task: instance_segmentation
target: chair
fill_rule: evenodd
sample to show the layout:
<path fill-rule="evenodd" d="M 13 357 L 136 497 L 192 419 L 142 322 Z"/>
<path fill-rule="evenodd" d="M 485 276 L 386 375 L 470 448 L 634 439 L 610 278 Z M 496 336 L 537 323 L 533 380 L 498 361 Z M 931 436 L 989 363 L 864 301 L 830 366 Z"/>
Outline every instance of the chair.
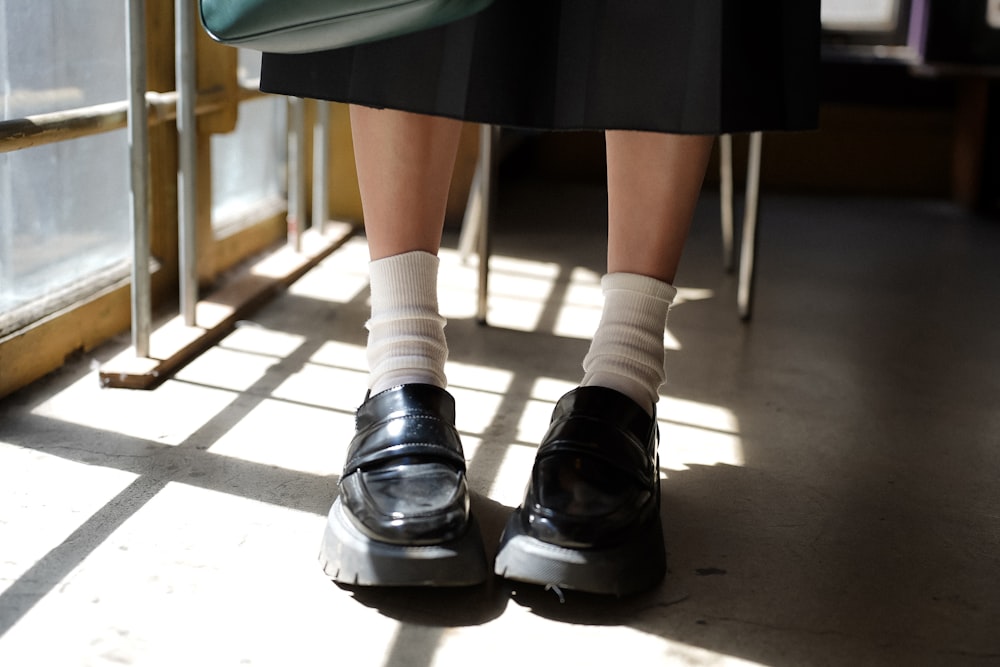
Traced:
<path fill-rule="evenodd" d="M 479 261 L 477 319 L 482 324 L 487 324 L 488 282 L 490 247 L 489 220 L 496 187 L 496 170 L 499 127 L 483 124 L 480 129 L 480 150 L 459 239 L 459 253 L 463 259 L 469 256 L 475 246 Z M 737 297 L 738 314 L 743 321 L 749 321 L 752 315 L 759 204 L 760 171 L 763 139 L 761 131 L 749 134 L 749 147 L 738 276 Z M 724 271 L 730 273 L 735 269 L 733 170 L 732 134 L 724 134 L 719 137 L 720 198 Z"/>

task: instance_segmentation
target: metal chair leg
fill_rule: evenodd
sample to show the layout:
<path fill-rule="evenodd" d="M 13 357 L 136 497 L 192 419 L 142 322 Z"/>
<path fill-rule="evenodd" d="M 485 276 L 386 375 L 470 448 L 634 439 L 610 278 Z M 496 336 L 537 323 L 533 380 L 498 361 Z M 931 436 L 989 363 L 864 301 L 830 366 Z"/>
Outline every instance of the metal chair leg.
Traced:
<path fill-rule="evenodd" d="M 731 134 L 723 134 L 719 138 L 720 184 L 720 196 L 723 267 L 727 273 L 732 273 L 734 269 L 734 210 L 733 191 L 732 138 Z"/>
<path fill-rule="evenodd" d="M 470 206 L 466 215 L 472 215 L 471 222 L 467 220 L 466 224 L 472 224 L 474 229 L 479 265 L 477 311 L 477 320 L 480 324 L 487 325 L 489 260 L 491 251 L 490 244 L 489 224 L 494 202 L 496 150 L 500 127 L 483 124 L 480 129 L 480 141 L 478 162 L 473 185 L 473 194 L 470 201 L 475 197 L 475 206 Z M 465 224 L 462 232 L 465 233 Z"/>
<path fill-rule="evenodd" d="M 463 218 L 458 244 L 458 250 L 460 261 L 466 265 L 477 243 L 483 222 L 482 197 L 483 193 L 480 184 L 482 177 L 482 165 L 478 164 L 473 174 Z"/>
<path fill-rule="evenodd" d="M 496 144 L 499 132 L 495 126 L 483 125 L 480 130 L 480 151 L 476 171 L 474 175 L 459 242 L 460 254 L 464 260 L 475 244 L 479 261 L 477 320 L 480 324 L 487 324 L 489 259 L 490 251 L 489 219 L 493 201 Z M 763 132 L 752 132 L 750 137 L 737 295 L 738 312 L 742 320 L 749 321 L 752 313 L 759 204 L 760 174 Z M 724 269 L 732 273 L 734 265 L 734 212 L 732 154 L 732 136 L 727 134 L 720 136 L 720 153 L 721 209 Z"/>
<path fill-rule="evenodd" d="M 762 132 L 754 132 L 750 135 L 742 242 L 737 298 L 739 313 L 742 320 L 749 321 L 752 315 L 755 268 L 755 258 L 757 246 L 757 227 L 759 207 L 760 172 L 762 152 Z"/>

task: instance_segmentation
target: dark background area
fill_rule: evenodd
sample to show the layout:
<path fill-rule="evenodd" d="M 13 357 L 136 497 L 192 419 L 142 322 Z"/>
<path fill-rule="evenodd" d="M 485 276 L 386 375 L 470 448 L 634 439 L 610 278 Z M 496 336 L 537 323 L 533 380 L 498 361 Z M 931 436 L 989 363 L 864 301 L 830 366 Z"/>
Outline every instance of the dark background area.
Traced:
<path fill-rule="evenodd" d="M 826 33 L 821 78 L 820 128 L 811 132 L 765 134 L 762 170 L 762 191 L 858 195 L 948 198 L 983 216 L 1000 220 L 1000 30 L 987 25 L 984 0 L 940 0 L 927 4 L 927 31 L 923 42 L 908 54 L 900 52 L 899 42 L 906 39 L 905 29 L 874 36 Z M 550 178 L 578 180 L 604 179 L 603 137 L 598 133 L 549 133 L 520 135 L 504 159 L 502 174 L 529 171 Z M 738 182 L 745 162 L 746 137 L 735 138 L 735 168 Z M 710 188 L 718 180 L 718 168 L 713 162 L 706 177 Z M 872 44 L 879 41 L 888 43 L 891 54 Z M 905 12 L 915 3 L 904 0 Z"/>

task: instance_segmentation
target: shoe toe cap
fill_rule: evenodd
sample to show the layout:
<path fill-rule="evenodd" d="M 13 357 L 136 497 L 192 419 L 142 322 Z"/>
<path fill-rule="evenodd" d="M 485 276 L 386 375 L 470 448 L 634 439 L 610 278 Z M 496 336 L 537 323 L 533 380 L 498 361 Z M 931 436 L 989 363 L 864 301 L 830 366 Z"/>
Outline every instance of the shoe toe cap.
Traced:
<path fill-rule="evenodd" d="M 341 484 L 342 501 L 359 529 L 374 539 L 385 542 L 403 544 L 429 544 L 448 540 L 458 536 L 466 525 L 469 513 L 469 501 L 466 481 L 463 473 L 442 463 L 423 463 L 401 464 L 370 471 L 357 471 L 345 477 Z"/>
<path fill-rule="evenodd" d="M 635 483 L 634 477 L 586 457 L 559 456 L 537 462 L 532 486 L 525 501 L 526 517 L 531 533 L 544 541 L 573 548 L 587 548 L 615 542 L 625 538 L 636 526 L 644 523 L 655 502 L 649 489 Z"/>

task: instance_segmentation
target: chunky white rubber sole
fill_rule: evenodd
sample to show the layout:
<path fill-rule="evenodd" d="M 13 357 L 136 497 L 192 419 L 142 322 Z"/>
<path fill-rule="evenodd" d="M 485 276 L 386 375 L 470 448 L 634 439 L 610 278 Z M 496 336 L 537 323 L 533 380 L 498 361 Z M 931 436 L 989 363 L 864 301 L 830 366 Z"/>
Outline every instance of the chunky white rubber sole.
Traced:
<path fill-rule="evenodd" d="M 432 545 L 408 546 L 378 542 L 360 532 L 348 518 L 339 497 L 330 509 L 320 552 L 320 561 L 326 574 L 339 583 L 361 586 L 468 586 L 484 583 L 489 572 L 478 524 L 472 518 L 465 534 L 456 540 Z"/>
<path fill-rule="evenodd" d="M 650 522 L 648 529 L 642 531 L 631 541 L 605 549 L 570 549 L 547 543 L 526 534 L 516 511 L 508 520 L 495 561 L 494 570 L 496 574 L 507 579 L 557 588 L 600 594 L 623 596 L 652 588 L 662 580 L 666 573 L 666 558 L 661 524 L 656 514 Z"/>

